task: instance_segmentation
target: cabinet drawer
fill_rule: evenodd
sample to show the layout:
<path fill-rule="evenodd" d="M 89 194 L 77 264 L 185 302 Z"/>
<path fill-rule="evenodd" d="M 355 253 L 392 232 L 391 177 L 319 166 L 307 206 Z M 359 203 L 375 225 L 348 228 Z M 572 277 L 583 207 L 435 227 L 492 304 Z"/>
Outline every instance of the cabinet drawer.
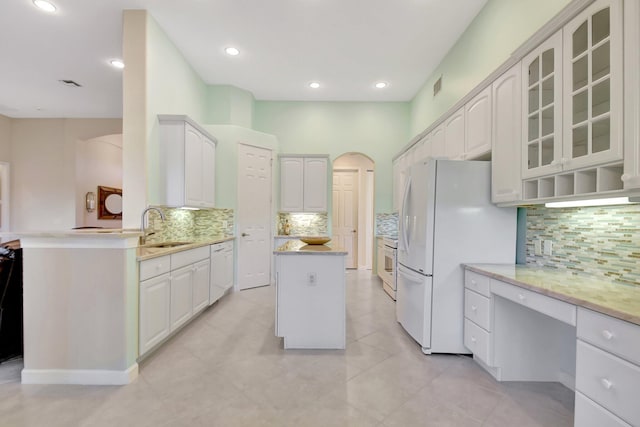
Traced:
<path fill-rule="evenodd" d="M 477 324 L 487 331 L 491 331 L 490 322 L 490 299 L 468 289 L 465 289 L 465 317 Z"/>
<path fill-rule="evenodd" d="M 474 323 L 467 319 L 464 320 L 464 344 L 474 355 L 490 366 L 492 366 L 492 355 L 490 339 L 492 334 L 484 330 Z"/>
<path fill-rule="evenodd" d="M 575 401 L 574 424 L 577 427 L 632 427 L 614 415 L 579 392 L 575 392 Z"/>
<path fill-rule="evenodd" d="M 640 382 L 640 367 L 639 367 L 578 339 L 577 344 L 576 371 L 576 389 L 620 418 L 632 425 L 640 425 L 640 407 L 638 403 L 638 393 Z"/>
<path fill-rule="evenodd" d="M 520 287 L 495 280 L 491 280 L 491 292 L 494 294 L 510 300 L 556 319 L 573 326 L 576 326 L 576 307 L 573 305 Z"/>
<path fill-rule="evenodd" d="M 467 270 L 465 273 L 465 287 L 487 297 L 490 297 L 490 278 Z"/>
<path fill-rule="evenodd" d="M 204 246 L 197 248 L 183 251 L 171 254 L 171 271 L 176 269 L 196 262 L 210 257 L 209 246 Z"/>
<path fill-rule="evenodd" d="M 166 273 L 170 271 L 170 255 L 159 257 L 143 261 L 140 262 L 140 268 L 139 272 L 140 276 L 139 280 L 141 281 Z"/>
<path fill-rule="evenodd" d="M 579 307 L 578 312 L 578 319 L 577 334 L 579 338 L 630 361 L 640 365 L 640 326 L 599 313 Z"/>

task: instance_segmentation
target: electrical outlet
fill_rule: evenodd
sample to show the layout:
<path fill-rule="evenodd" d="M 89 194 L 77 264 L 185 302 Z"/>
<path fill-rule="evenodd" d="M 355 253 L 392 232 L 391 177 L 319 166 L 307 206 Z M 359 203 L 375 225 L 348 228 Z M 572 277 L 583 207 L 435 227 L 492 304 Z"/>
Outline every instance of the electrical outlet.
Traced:
<path fill-rule="evenodd" d="M 537 239 L 535 240 L 534 241 L 534 254 L 537 255 L 542 255 L 542 240 L 538 239 Z"/>
<path fill-rule="evenodd" d="M 317 277 L 315 272 L 309 272 L 307 276 L 308 276 L 308 285 L 311 286 L 315 286 L 317 283 Z"/>
<path fill-rule="evenodd" d="M 551 240 L 547 240 L 545 241 L 544 242 L 544 254 L 548 256 L 551 256 L 552 254 L 552 249 L 553 243 Z"/>

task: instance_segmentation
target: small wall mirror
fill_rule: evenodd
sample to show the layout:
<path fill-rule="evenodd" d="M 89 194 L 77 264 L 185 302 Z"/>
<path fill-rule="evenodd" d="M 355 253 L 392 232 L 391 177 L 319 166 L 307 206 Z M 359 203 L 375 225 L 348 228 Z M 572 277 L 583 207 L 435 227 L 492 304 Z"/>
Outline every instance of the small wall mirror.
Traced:
<path fill-rule="evenodd" d="M 98 186 L 98 198 L 99 200 L 98 219 L 122 219 L 122 190 L 115 188 L 103 186 Z"/>

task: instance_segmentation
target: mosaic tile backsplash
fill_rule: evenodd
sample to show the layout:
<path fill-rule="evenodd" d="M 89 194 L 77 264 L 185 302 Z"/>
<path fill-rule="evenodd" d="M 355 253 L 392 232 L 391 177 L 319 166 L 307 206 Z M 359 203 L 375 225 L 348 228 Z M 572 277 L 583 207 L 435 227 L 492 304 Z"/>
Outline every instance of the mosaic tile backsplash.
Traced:
<path fill-rule="evenodd" d="M 162 221 L 159 214 L 154 211 L 149 211 L 149 223 L 148 230 L 155 233 L 147 236 L 147 242 L 151 243 L 167 241 L 194 241 L 203 240 L 222 235 L 229 235 L 233 234 L 234 226 L 234 209 L 212 209 L 188 210 L 177 208 L 159 207 L 165 215 L 166 220 Z"/>
<path fill-rule="evenodd" d="M 286 222 L 288 221 L 290 230 L 289 235 L 298 236 L 307 236 L 328 235 L 328 230 L 327 232 L 328 217 L 326 213 L 289 213 L 279 212 L 277 219 L 277 235 L 284 235 L 284 230 Z"/>
<path fill-rule="evenodd" d="M 640 286 L 640 205 L 613 206 L 557 209 L 539 207 L 527 207 L 527 264 L 547 266 L 567 270 L 579 275 L 584 274 L 608 279 L 621 283 Z M 537 239 L 553 241 L 552 256 L 535 256 L 534 251 L 534 243 Z"/>
<path fill-rule="evenodd" d="M 376 235 L 398 235 L 398 213 L 377 213 L 376 216 Z"/>

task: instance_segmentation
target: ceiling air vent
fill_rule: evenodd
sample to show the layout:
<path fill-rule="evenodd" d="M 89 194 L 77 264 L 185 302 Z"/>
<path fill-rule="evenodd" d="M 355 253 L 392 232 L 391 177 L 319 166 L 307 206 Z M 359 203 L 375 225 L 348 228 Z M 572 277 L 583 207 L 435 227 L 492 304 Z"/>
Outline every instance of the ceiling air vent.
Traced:
<path fill-rule="evenodd" d="M 69 80 L 63 79 L 58 81 L 65 85 L 71 87 L 81 87 L 83 86 L 73 80 Z"/>
<path fill-rule="evenodd" d="M 440 76 L 433 86 L 433 95 L 434 97 L 441 91 L 442 87 L 442 76 Z"/>

